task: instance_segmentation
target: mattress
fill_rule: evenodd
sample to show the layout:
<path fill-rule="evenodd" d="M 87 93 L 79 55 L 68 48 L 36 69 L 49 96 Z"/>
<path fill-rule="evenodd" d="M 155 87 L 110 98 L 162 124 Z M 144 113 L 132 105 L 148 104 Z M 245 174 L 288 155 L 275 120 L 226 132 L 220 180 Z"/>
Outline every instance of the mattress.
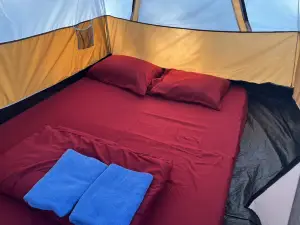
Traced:
<path fill-rule="evenodd" d="M 171 186 L 157 202 L 157 206 L 148 220 L 148 224 L 175 224 L 179 225 L 188 224 L 219 225 L 223 223 L 224 211 L 234 163 L 239 150 L 239 142 L 243 129 L 247 112 L 247 97 L 246 92 L 243 88 L 232 86 L 223 100 L 221 112 L 198 105 L 177 102 L 151 96 L 141 97 L 135 95 L 130 92 L 86 78 L 84 78 L 47 100 L 28 110 L 15 118 L 0 126 L 0 136 L 5 138 L 0 147 L 0 152 L 8 151 L 10 147 L 18 143 L 26 137 L 38 131 L 42 130 L 45 125 L 67 127 L 115 142 L 120 145 L 141 153 L 145 153 L 174 162 L 171 177 Z"/>

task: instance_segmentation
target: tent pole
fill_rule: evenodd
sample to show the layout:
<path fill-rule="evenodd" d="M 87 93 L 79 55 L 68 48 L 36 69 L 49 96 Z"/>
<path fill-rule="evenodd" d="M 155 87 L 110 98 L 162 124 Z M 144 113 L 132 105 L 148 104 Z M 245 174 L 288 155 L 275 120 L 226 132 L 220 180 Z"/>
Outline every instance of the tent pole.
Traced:
<path fill-rule="evenodd" d="M 236 18 L 239 28 L 241 32 L 251 32 L 251 27 L 249 22 L 244 0 L 232 0 L 232 3 Z"/>
<path fill-rule="evenodd" d="M 138 21 L 139 14 L 139 10 L 141 2 L 141 0 L 133 0 L 132 11 L 131 20 L 134 21 Z"/>

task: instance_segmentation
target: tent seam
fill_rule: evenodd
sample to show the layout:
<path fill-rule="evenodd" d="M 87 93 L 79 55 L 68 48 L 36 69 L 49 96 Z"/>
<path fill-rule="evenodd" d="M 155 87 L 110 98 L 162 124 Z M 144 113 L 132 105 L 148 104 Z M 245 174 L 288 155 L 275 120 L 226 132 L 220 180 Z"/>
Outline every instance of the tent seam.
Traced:
<path fill-rule="evenodd" d="M 299 0 L 298 1 L 298 6 L 297 4 L 298 9 L 297 24 L 298 29 L 296 42 L 295 53 L 294 59 L 293 72 L 291 81 L 291 85 L 290 85 L 292 88 L 295 81 L 295 75 L 297 71 L 297 70 L 296 66 L 298 61 L 299 61 L 299 33 L 300 28 L 299 19 Z M 298 58 L 297 56 L 298 54 Z"/>

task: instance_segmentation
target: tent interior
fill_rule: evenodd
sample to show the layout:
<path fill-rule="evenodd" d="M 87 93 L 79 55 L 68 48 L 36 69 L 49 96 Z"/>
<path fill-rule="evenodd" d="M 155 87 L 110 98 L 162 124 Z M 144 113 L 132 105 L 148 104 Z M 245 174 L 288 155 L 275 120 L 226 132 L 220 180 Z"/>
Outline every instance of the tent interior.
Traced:
<path fill-rule="evenodd" d="M 66 150 L 70 148 L 109 164 L 114 163 L 129 169 L 153 174 L 154 180 L 140 208 L 129 223 L 119 224 L 152 225 L 199 225 L 299 225 L 300 167 L 300 7 L 299 0 L 275 0 L 271 1 L 249 0 L 71 0 L 23 0 L 0 1 L 0 220 L 6 225 L 71 224 L 68 216 L 61 218 L 48 210 L 33 207 L 23 199 L 55 164 Z M 136 95 L 130 86 L 115 84 L 125 80 L 120 74 L 128 72 L 138 75 L 133 82 L 140 82 L 145 74 L 157 72 L 147 84 L 143 94 Z M 218 84 L 229 85 L 220 98 L 219 107 L 212 109 L 201 101 L 196 103 L 194 92 L 204 90 L 204 95 L 213 93 Z M 161 189 L 149 205 L 151 194 L 158 182 Z M 201 81 L 210 79 L 214 82 L 196 86 Z M 168 80 L 172 73 L 176 79 L 173 83 Z M 190 87 L 184 94 L 173 94 L 180 91 Z M 181 80 L 185 86 L 176 89 Z M 85 224 L 100 224 L 95 216 L 95 222 Z M 168 90 L 164 89 L 168 85 L 175 85 Z M 191 82 L 184 76 L 191 77 Z"/>

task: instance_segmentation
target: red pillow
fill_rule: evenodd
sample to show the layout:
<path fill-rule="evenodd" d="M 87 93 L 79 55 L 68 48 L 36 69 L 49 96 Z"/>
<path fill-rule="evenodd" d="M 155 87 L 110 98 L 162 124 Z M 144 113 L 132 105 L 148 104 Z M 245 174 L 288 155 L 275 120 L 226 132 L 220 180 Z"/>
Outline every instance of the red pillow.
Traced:
<path fill-rule="evenodd" d="M 46 127 L 43 131 L 25 139 L 20 143 L 4 153 L 0 155 L 0 192 L 4 193 L 18 200 L 23 200 L 24 195 L 32 188 L 37 181 L 43 177 L 62 155 L 66 149 L 70 148 L 88 156 L 96 158 L 107 164 L 114 163 L 132 170 L 151 173 L 154 177 L 154 179 L 143 202 L 136 215 L 137 219 L 141 220 L 150 210 L 160 192 L 164 187 L 169 178 L 172 163 L 146 154 L 137 153 L 131 150 L 117 145 L 116 143 L 94 137 L 90 135 L 86 134 L 66 128 L 60 128 L 54 129 L 50 127 Z M 63 224 L 67 224 L 65 218 L 63 220 L 55 218 Z M 47 213 L 48 216 L 54 217 L 56 215 Z"/>
<path fill-rule="evenodd" d="M 157 66 L 145 61 L 136 58 L 125 56 L 117 55 L 113 55 L 102 61 L 96 64 L 89 69 L 87 76 L 102 82 L 117 86 L 123 88 L 128 89 L 140 95 L 144 96 L 146 93 L 148 85 L 150 84 L 153 78 L 159 77 L 162 73 L 163 69 Z"/>
<path fill-rule="evenodd" d="M 172 69 L 166 71 L 165 75 L 161 78 L 153 80 L 153 86 L 150 93 L 155 94 L 161 95 L 163 97 L 174 100 L 195 103 L 199 103 L 214 109 L 220 110 L 221 104 L 222 99 L 227 92 L 230 85 L 230 81 L 228 80 L 212 76 L 198 73 L 188 72 Z"/>

